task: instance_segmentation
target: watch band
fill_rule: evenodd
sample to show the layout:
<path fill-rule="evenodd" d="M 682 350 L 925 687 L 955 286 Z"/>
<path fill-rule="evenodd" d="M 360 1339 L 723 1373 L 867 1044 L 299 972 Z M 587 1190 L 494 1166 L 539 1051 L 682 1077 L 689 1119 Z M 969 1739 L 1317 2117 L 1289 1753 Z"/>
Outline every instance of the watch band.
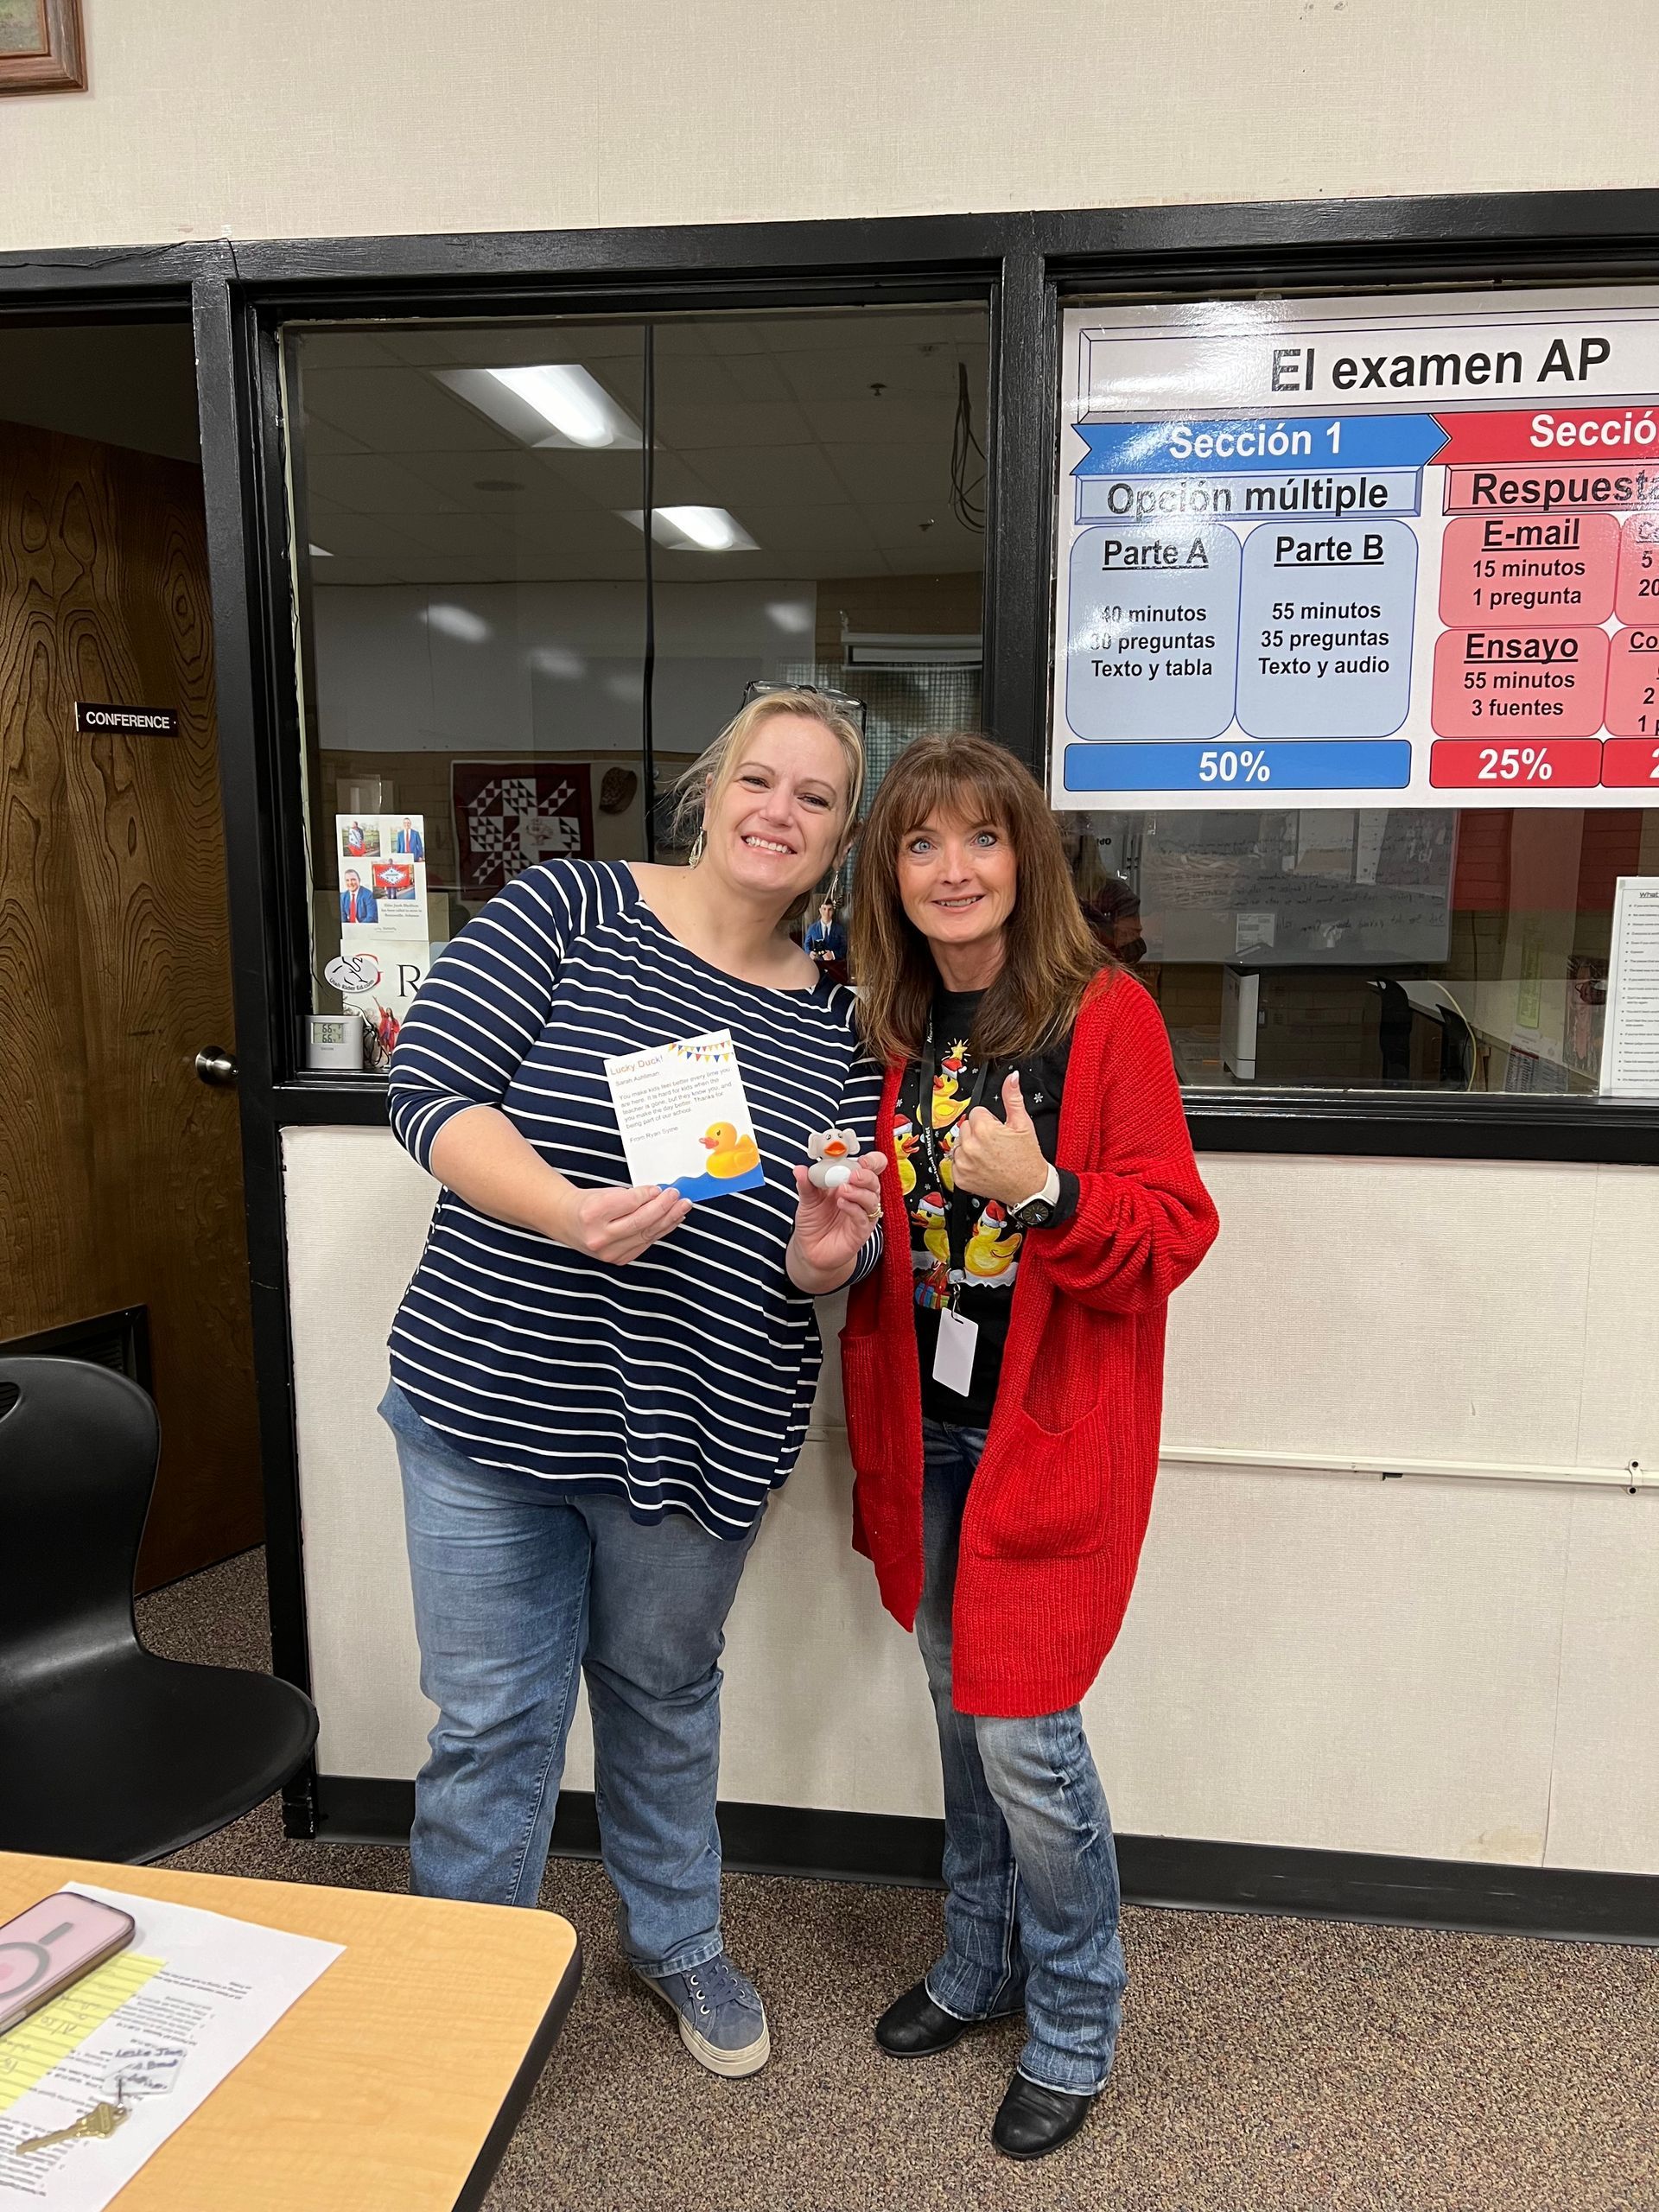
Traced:
<path fill-rule="evenodd" d="M 1030 1205 L 1040 1202 L 1051 1209 L 1058 1202 L 1061 1186 L 1058 1169 L 1051 1164 L 1043 1185 L 1026 1198 L 1009 1209 L 1010 1216 L 1016 1216 Z"/>

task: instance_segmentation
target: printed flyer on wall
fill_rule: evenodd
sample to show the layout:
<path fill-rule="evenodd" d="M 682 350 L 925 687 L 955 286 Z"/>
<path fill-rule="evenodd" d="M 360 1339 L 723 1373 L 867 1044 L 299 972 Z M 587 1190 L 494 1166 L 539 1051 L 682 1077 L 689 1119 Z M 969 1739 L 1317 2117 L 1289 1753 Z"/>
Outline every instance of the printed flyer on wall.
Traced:
<path fill-rule="evenodd" d="M 342 940 L 348 948 L 379 936 L 416 941 L 428 936 L 424 817 L 410 814 L 336 815 L 335 842 Z"/>
<path fill-rule="evenodd" d="M 1064 318 L 1052 784 L 1055 806 L 1262 807 L 1635 806 L 1659 790 L 1659 291 L 1567 289 L 1321 301 L 1237 301 L 1067 311 Z"/>

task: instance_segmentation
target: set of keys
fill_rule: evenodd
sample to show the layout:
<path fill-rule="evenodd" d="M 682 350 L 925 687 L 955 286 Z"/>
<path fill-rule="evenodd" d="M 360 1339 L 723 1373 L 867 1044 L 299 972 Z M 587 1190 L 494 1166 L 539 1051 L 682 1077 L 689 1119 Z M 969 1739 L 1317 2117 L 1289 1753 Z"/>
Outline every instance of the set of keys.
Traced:
<path fill-rule="evenodd" d="M 20 2142 L 16 2147 L 20 2153 L 42 2150 L 70 2140 L 111 2137 L 130 2115 L 128 2107 L 102 2101 L 71 2125 L 42 2136 Z"/>

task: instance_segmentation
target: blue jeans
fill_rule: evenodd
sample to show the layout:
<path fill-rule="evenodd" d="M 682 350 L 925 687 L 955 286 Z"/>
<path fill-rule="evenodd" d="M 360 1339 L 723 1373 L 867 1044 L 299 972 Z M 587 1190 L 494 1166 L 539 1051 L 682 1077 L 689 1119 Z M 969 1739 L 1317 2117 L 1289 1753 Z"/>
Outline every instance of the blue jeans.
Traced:
<path fill-rule="evenodd" d="M 634 1522 L 620 1497 L 563 1493 L 533 1477 L 480 1466 L 450 1446 L 394 1384 L 379 1408 L 396 1440 L 402 1476 L 423 1690 L 440 1708 L 417 1791 L 410 1842 L 412 1887 L 419 1894 L 533 1907 L 545 1866 L 580 1668 L 586 1676 L 594 1745 L 595 1792 L 603 1863 L 617 1894 L 622 1945 L 635 1966 L 652 1975 L 688 1970 L 719 1955 L 721 1850 L 715 1817 L 722 1629 L 753 1539 L 716 1540 L 683 1515 L 649 1527 Z"/>
<path fill-rule="evenodd" d="M 946 1951 L 925 1977 L 928 1993 L 944 2012 L 971 2020 L 1025 2010 L 1028 2031 L 1018 2069 L 1036 2082 L 1077 2094 L 1103 2087 L 1112 2065 L 1128 1974 L 1119 1930 L 1119 1882 L 1109 1813 L 1077 1707 L 1034 1718 L 971 1717 L 955 1709 L 951 1683 L 952 1612 L 963 1510 L 988 1432 L 924 1420 L 925 1590 L 915 1624 L 935 1706 L 941 1748 L 945 1805 Z"/>

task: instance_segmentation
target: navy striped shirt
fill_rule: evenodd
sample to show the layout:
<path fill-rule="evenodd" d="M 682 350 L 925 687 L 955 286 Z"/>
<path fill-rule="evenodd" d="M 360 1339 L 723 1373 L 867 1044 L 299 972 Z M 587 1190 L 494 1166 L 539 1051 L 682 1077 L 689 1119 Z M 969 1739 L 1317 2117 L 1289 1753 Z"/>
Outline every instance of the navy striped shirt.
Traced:
<path fill-rule="evenodd" d="M 797 1206 L 792 1167 L 806 1160 L 808 1135 L 834 1122 L 872 1143 L 881 1077 L 855 1041 L 851 992 L 824 982 L 793 992 L 730 977 L 683 947 L 650 909 L 625 866 L 558 860 L 528 869 L 491 901 L 436 961 L 403 1027 L 391 1064 L 390 1109 L 393 1131 L 423 1167 L 444 1122 L 479 1103 L 499 1108 L 545 1160 L 581 1189 L 630 1182 L 603 1060 L 719 1028 L 730 1028 L 766 1180 L 762 1186 L 696 1205 L 683 1224 L 624 1268 L 608 1264 L 482 1213 L 446 1189 L 391 1335 L 391 1375 L 429 1426 L 480 1465 L 537 1475 L 566 1489 L 623 1492 L 637 1520 L 683 1511 L 720 1537 L 741 1537 L 797 1460 L 823 1357 L 811 1298 L 791 1285 L 784 1264 Z M 880 1232 L 860 1255 L 859 1276 L 876 1262 Z"/>

